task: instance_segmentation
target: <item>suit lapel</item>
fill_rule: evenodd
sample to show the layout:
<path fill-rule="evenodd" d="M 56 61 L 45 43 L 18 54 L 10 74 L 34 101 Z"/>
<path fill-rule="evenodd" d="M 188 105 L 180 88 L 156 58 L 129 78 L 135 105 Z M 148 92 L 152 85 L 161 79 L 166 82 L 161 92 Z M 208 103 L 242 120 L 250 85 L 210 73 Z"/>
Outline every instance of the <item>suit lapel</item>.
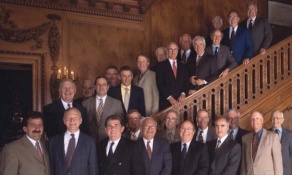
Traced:
<path fill-rule="evenodd" d="M 286 145 L 288 141 L 289 141 L 287 136 L 288 136 L 286 129 L 285 130 L 282 126 L 282 136 L 280 141 L 282 145 Z"/>
<path fill-rule="evenodd" d="M 173 72 L 172 65 L 169 60 L 170 59 L 166 59 L 165 62 L 166 66 L 165 66 L 167 70 L 169 73 L 168 75 L 167 73 L 167 76 L 171 75 L 171 79 L 175 80 L 174 73 Z"/>
<path fill-rule="evenodd" d="M 43 162 L 40 157 L 38 153 L 36 148 L 35 147 L 27 137 L 25 134 L 22 138 L 23 140 L 24 146 L 26 147 L 27 151 L 31 153 L 31 156 L 32 154 L 34 158 L 35 157 L 42 165 L 43 163 Z M 45 151 L 44 149 L 43 152 Z"/>
<path fill-rule="evenodd" d="M 264 128 L 262 134 L 260 141 L 260 144 L 259 142 L 257 153 L 255 159 L 255 163 L 256 161 L 260 155 L 259 153 L 261 153 L 261 149 L 265 146 L 267 136 L 267 132 Z"/>

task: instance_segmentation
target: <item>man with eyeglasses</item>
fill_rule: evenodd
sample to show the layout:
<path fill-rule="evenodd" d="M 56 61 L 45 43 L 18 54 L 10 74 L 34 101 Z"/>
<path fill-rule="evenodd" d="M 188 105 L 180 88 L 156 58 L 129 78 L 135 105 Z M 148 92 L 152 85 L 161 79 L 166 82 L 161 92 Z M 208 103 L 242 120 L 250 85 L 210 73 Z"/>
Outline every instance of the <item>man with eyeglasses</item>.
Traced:
<path fill-rule="evenodd" d="M 227 116 L 229 124 L 229 135 L 231 139 L 237 141 L 241 146 L 242 142 L 242 136 L 248 133 L 248 131 L 239 127 L 240 116 L 240 112 L 238 110 L 234 109 L 230 109 L 227 114 Z"/>
<path fill-rule="evenodd" d="M 248 3 L 247 8 L 247 14 L 248 18 L 240 23 L 239 25 L 250 30 L 251 34 L 251 37 L 253 41 L 254 49 L 254 56 L 258 54 L 265 54 L 272 41 L 273 37 L 273 35 L 271 27 L 268 21 L 268 19 L 262 17 L 258 17 L 257 14 L 257 6 L 254 1 L 253 3 L 252 1 Z"/>
<path fill-rule="evenodd" d="M 170 175 L 172 166 L 172 161 L 170 149 L 168 142 L 164 139 L 161 139 L 157 137 L 154 137 L 156 133 L 157 129 L 157 123 L 154 119 L 150 117 L 145 117 L 141 124 L 141 129 L 143 137 L 136 142 L 132 156 L 132 171 L 134 175 Z"/>
<path fill-rule="evenodd" d="M 158 62 L 158 66 L 156 74 L 157 85 L 159 93 L 159 110 L 162 110 L 172 105 L 173 106 L 177 106 L 181 104 L 185 99 L 185 98 L 188 93 L 188 74 L 185 65 L 178 61 L 177 62 L 178 46 L 175 42 L 170 42 L 167 47 L 168 51 L 168 59 L 165 60 L 159 63 Z"/>
<path fill-rule="evenodd" d="M 107 117 L 104 127 L 108 137 L 102 140 L 97 143 L 97 153 L 99 160 L 98 164 L 99 168 L 99 174 L 103 175 L 106 174 L 112 174 L 110 175 L 116 174 L 131 175 L 131 157 L 133 149 L 134 143 L 130 140 L 121 136 L 124 130 L 124 121 L 120 116 L 116 115 L 111 116 Z"/>
<path fill-rule="evenodd" d="M 254 51 L 253 43 L 250 32 L 249 30 L 245 28 L 238 25 L 240 18 L 235 10 L 231 10 L 228 14 L 228 20 L 230 27 L 226 28 L 228 29 L 223 30 L 223 35 L 222 44 L 228 46 L 238 65 L 242 64 L 246 65 L 249 63 L 249 59 L 253 57 Z"/>
<path fill-rule="evenodd" d="M 206 175 L 208 174 L 209 166 L 209 162 L 208 149 L 206 144 L 201 143 L 194 140 L 193 139 L 195 133 L 195 129 L 193 124 L 192 122 L 187 120 L 183 122 L 180 126 L 180 142 L 175 143 L 171 145 L 171 150 L 173 163 L 172 170 L 172 175 L 195 174 Z"/>
<path fill-rule="evenodd" d="M 279 110 L 274 110 L 271 115 L 272 128 L 270 130 L 278 134 L 280 140 L 281 146 L 282 157 L 283 163 L 283 175 L 291 175 L 291 169 L 292 151 L 292 132 L 289 130 L 285 129 L 282 125 L 284 121 L 284 119 L 283 112 L 282 112 Z"/>
<path fill-rule="evenodd" d="M 125 137 L 134 141 L 136 141 L 140 138 L 142 138 L 142 133 L 140 129 L 140 123 L 141 115 L 138 110 L 132 109 L 133 110 L 129 110 L 127 114 L 127 124 L 128 130 L 122 135 Z"/>
<path fill-rule="evenodd" d="M 181 141 L 180 140 L 179 130 L 178 126 L 180 122 L 179 113 L 178 111 L 174 110 L 169 110 L 165 115 L 164 122 L 165 128 L 157 133 L 157 137 L 163 138 L 167 139 L 169 143 L 173 143 Z"/>
<path fill-rule="evenodd" d="M 105 123 L 106 118 L 109 116 L 114 115 L 118 115 L 123 117 L 123 111 L 121 102 L 107 95 L 107 94 L 109 87 L 108 82 L 105 77 L 100 77 L 100 76 L 95 78 L 95 84 L 96 96 L 83 101 L 83 106 L 86 108 L 88 116 L 89 123 L 90 135 L 96 139 L 97 140 L 101 140 L 107 137 L 107 136 L 103 127 Z"/>

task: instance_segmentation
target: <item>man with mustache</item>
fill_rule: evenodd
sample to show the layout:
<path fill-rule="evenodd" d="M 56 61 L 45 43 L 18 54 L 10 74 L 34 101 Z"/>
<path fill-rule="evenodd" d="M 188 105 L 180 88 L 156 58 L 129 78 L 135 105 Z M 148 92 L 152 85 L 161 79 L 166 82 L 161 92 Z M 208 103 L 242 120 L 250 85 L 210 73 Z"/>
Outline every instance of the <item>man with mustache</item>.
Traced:
<path fill-rule="evenodd" d="M 24 126 L 23 125 L 23 130 L 26 134 L 21 138 L 17 140 L 6 145 L 3 149 L 2 154 L 1 169 L 0 174 L 5 175 L 50 175 L 50 168 L 48 151 L 45 140 L 41 139 L 43 132 L 43 123 L 42 114 L 39 112 L 29 112 L 25 117 L 23 122 Z"/>

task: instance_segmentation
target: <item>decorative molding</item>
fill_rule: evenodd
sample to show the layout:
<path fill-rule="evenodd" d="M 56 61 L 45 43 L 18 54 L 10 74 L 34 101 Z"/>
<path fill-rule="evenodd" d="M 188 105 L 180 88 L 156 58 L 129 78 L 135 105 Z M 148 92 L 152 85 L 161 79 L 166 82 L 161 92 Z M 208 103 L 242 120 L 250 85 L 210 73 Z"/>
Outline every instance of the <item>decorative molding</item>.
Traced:
<path fill-rule="evenodd" d="M 50 9 L 70 12 L 87 14 L 91 15 L 104 16 L 114 18 L 124 19 L 136 21 L 142 21 L 144 16 L 141 14 L 131 13 L 126 11 L 131 11 L 127 8 L 122 8 L 127 12 L 123 12 L 111 10 L 111 5 L 108 6 L 107 2 L 102 2 L 102 3 L 106 3 L 105 5 L 105 9 L 99 9 L 95 7 L 96 3 L 101 3 L 100 1 L 89 1 L 88 7 L 76 6 L 77 5 L 67 4 L 63 4 L 56 2 L 37 2 L 33 1 L 15 0 L 0 0 L 0 3 L 14 4 L 18 5 L 29 6 L 33 7 Z M 137 11 L 141 11 L 141 7 L 128 6 L 130 7 L 138 9 L 137 10 Z M 152 2 L 154 0 L 147 0 L 147 2 L 151 1 Z M 150 4 L 152 3 L 148 3 L 146 4 Z"/>

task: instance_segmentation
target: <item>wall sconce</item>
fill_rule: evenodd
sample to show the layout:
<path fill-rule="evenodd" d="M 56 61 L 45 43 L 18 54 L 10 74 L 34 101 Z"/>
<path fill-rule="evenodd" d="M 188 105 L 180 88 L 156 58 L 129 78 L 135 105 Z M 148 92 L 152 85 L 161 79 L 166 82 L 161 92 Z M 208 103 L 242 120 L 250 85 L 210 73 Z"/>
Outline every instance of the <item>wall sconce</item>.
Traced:
<path fill-rule="evenodd" d="M 54 102 L 58 100 L 59 98 L 59 85 L 61 81 L 65 78 L 67 78 L 71 79 L 75 82 L 76 86 L 77 86 L 79 82 L 79 78 L 77 73 L 76 75 L 75 73 L 72 69 L 70 72 L 66 66 L 62 69 L 58 69 L 56 66 L 54 69 L 54 71 L 51 76 L 50 83 L 50 91 L 52 102 Z"/>

